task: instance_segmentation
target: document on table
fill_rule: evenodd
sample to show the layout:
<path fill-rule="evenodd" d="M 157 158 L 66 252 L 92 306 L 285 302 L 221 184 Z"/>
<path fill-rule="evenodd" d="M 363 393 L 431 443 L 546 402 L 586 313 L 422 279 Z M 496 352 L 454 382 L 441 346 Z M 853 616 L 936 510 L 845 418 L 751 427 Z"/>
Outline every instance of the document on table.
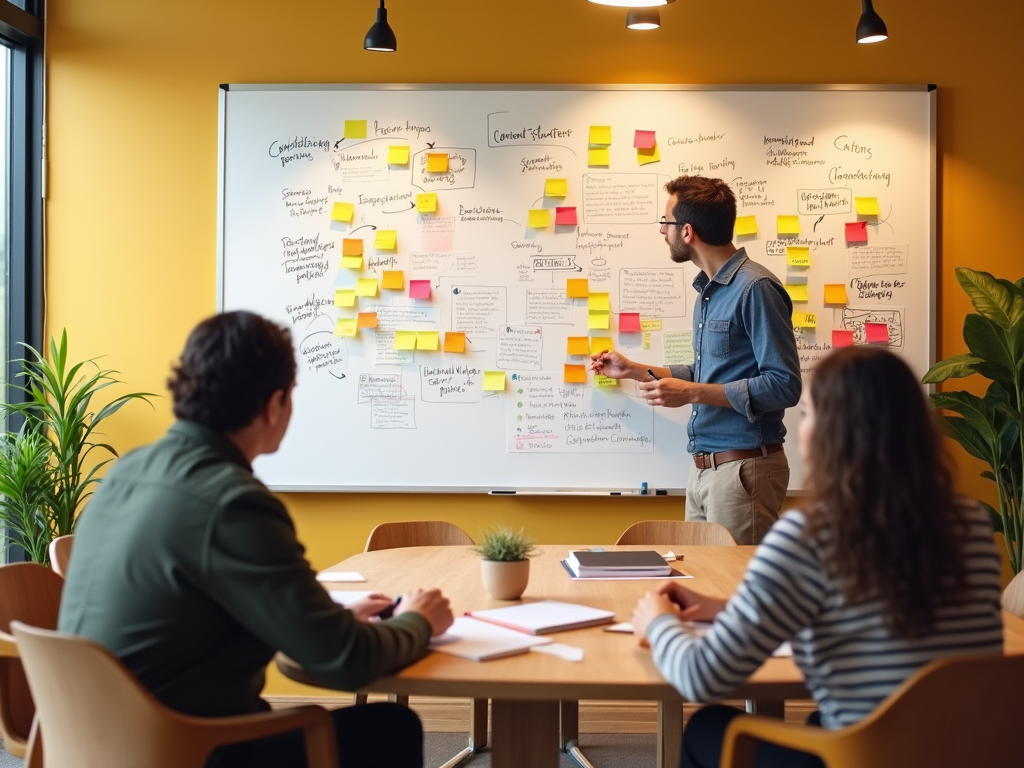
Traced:
<path fill-rule="evenodd" d="M 349 582 L 353 583 L 358 582 L 364 582 L 367 580 L 358 572 L 322 572 L 317 574 L 316 579 L 320 582 L 329 582 L 342 583 Z"/>
<path fill-rule="evenodd" d="M 508 607 L 467 612 L 469 616 L 520 632 L 538 635 L 614 622 L 614 612 L 581 605 L 552 600 L 541 600 Z"/>
<path fill-rule="evenodd" d="M 483 661 L 527 652 L 535 646 L 553 643 L 551 638 L 535 636 L 466 617 L 456 617 L 453 624 L 446 633 L 431 640 L 429 646 L 431 650 L 477 661 Z"/>

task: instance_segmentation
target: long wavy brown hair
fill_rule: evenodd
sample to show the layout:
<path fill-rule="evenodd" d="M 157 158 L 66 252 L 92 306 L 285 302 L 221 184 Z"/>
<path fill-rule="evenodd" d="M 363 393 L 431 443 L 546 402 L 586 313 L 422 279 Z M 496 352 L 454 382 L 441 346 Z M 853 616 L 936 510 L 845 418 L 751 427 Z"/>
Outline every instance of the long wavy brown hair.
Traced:
<path fill-rule="evenodd" d="M 899 357 L 880 348 L 857 346 L 834 351 L 822 360 L 809 381 L 815 420 L 809 448 L 810 485 L 813 497 L 805 536 L 825 542 L 825 568 L 840 584 L 846 601 L 881 600 L 886 624 L 898 637 L 921 637 L 933 628 L 939 606 L 958 602 L 965 589 L 965 566 L 960 544 L 966 529 L 963 507 L 954 496 L 954 474 L 939 431 L 937 419 L 913 373 Z"/>

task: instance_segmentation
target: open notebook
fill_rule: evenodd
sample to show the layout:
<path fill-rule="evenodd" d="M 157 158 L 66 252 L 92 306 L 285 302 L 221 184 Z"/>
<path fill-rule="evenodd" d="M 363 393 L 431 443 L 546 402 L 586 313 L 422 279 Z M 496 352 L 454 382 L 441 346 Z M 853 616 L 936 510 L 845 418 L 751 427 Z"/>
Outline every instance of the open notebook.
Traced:
<path fill-rule="evenodd" d="M 466 617 L 456 617 L 453 624 L 446 633 L 431 640 L 429 645 L 432 650 L 476 661 L 482 661 L 528 652 L 532 646 L 552 643 L 552 638 L 539 637 Z"/>

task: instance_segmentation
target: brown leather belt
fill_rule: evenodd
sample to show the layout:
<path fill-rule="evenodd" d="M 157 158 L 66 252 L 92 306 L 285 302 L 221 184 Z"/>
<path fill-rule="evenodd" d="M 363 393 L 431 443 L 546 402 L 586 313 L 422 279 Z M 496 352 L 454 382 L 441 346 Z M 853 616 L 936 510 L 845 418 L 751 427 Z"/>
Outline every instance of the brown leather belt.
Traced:
<path fill-rule="evenodd" d="M 775 453 L 783 450 L 783 444 L 764 445 L 765 453 L 759 448 L 747 450 L 734 450 L 721 452 L 713 454 L 709 453 L 698 453 L 693 455 L 694 463 L 698 469 L 713 469 L 722 464 L 745 459 L 761 457 L 765 455 Z"/>

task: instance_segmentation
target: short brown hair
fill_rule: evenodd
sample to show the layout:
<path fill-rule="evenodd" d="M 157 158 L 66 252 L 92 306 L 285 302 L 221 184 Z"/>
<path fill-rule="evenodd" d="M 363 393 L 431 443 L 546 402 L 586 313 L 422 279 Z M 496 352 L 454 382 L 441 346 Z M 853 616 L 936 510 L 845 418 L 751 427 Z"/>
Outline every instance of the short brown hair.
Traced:
<path fill-rule="evenodd" d="M 675 195 L 677 200 L 673 213 L 677 222 L 690 224 L 697 236 L 704 242 L 712 246 L 728 245 L 732 241 L 736 215 L 736 202 L 733 192 L 723 180 L 697 176 L 687 176 L 683 175 L 665 184 L 665 189 L 671 195 Z"/>

